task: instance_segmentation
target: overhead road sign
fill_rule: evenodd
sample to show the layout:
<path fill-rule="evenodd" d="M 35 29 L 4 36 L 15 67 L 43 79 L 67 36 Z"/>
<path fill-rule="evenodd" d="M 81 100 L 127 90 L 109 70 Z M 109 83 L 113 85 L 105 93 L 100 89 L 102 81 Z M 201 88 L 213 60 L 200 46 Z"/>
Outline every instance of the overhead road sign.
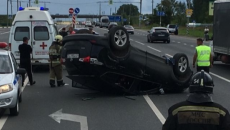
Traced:
<path fill-rule="evenodd" d="M 112 16 L 107 16 L 109 17 L 109 21 L 114 22 L 121 22 L 121 16 L 116 16 L 110 15 Z"/>
<path fill-rule="evenodd" d="M 165 12 L 163 11 L 158 11 L 157 14 L 157 16 L 165 16 Z"/>
<path fill-rule="evenodd" d="M 80 9 L 79 8 L 75 8 L 75 10 L 74 10 L 77 15 L 80 11 Z"/>

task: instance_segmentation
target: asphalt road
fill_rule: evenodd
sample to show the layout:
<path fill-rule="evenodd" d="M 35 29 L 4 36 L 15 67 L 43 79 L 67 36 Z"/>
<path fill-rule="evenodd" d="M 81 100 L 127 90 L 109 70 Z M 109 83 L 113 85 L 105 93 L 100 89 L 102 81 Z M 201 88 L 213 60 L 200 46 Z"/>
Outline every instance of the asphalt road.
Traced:
<path fill-rule="evenodd" d="M 49 71 L 45 68 L 37 68 L 34 72 L 34 79 L 38 82 L 33 86 L 26 86 L 23 93 L 23 101 L 20 105 L 20 114 L 16 117 L 8 117 L 8 113 L 7 109 L 0 119 L 0 127 L 3 126 L 2 130 L 10 130 L 14 129 L 21 130 L 60 130 L 64 129 L 73 130 L 156 130 L 161 129 L 164 118 L 167 118 L 167 111 L 170 106 L 178 102 L 185 100 L 188 94 L 188 91 L 178 94 L 173 94 L 141 96 L 132 96 L 133 99 L 128 99 L 123 96 L 106 94 L 87 90 L 75 89 L 71 87 L 71 81 L 65 77 L 67 74 L 64 69 L 64 80 L 68 85 L 64 87 L 56 88 L 49 88 Z M 185 53 L 188 57 L 191 64 L 196 42 L 195 38 L 190 38 L 178 36 L 171 36 L 171 44 L 161 43 L 147 43 L 147 31 L 136 30 L 134 35 L 130 35 L 131 45 L 148 51 L 154 54 L 161 56 L 165 55 L 172 56 L 176 53 Z M 216 63 L 211 70 L 215 85 L 213 99 L 224 106 L 230 111 L 229 96 L 230 89 L 229 86 L 230 80 L 229 69 L 226 68 L 229 66 L 221 63 Z M 83 122 L 83 117 L 80 119 L 79 115 L 87 117 L 87 123 L 88 129 L 80 128 L 80 125 L 84 125 L 84 123 L 81 124 L 74 121 L 61 120 L 60 124 L 51 118 L 49 115 L 61 109 L 66 116 L 70 120 L 70 116 L 74 117 L 78 117 L 79 120 Z M 4 33 L 0 28 L 0 41 L 8 41 L 8 33 Z M 95 30 L 102 35 L 107 32 L 106 28 L 101 29 L 96 27 Z M 222 76 L 217 78 L 216 75 Z M 88 98 L 90 100 L 83 100 Z"/>

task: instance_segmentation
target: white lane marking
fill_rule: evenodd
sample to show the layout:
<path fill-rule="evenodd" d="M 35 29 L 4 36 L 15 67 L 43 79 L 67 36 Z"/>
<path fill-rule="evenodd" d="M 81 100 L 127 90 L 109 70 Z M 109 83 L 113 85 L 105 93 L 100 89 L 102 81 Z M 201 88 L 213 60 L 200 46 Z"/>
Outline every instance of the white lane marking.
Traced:
<path fill-rule="evenodd" d="M 180 43 L 179 41 L 178 43 Z"/>
<path fill-rule="evenodd" d="M 161 122 L 163 124 L 164 124 L 166 120 L 159 110 L 149 97 L 148 95 L 145 95 L 143 96 L 146 101 L 155 114 Z"/>
<path fill-rule="evenodd" d="M 174 57 L 172 55 L 166 54 L 164 54 L 170 57 Z"/>
<path fill-rule="evenodd" d="M 187 45 L 185 42 L 184 45 Z"/>
<path fill-rule="evenodd" d="M 4 114 L 0 119 L 0 130 L 2 130 L 3 127 L 8 118 L 8 115 L 6 115 L 6 111 L 7 112 L 6 110 Z M 22 92 L 23 92 L 29 80 L 28 79 L 28 75 L 24 82 L 24 84 L 22 88 Z"/>
<path fill-rule="evenodd" d="M 195 46 L 191 45 L 189 46 L 193 47 Z"/>
<path fill-rule="evenodd" d="M 8 118 L 8 117 L 9 116 L 5 115 L 1 117 L 0 122 L 0 130 L 2 130 L 3 127 L 5 123 Z"/>
<path fill-rule="evenodd" d="M 144 45 L 146 44 L 136 41 L 135 42 L 140 44 L 142 45 Z"/>
<path fill-rule="evenodd" d="M 223 80 L 230 83 L 230 80 L 218 75 L 211 72 L 210 73 L 210 74 Z"/>
<path fill-rule="evenodd" d="M 6 32 L 0 34 L 2 35 L 3 34 L 6 34 L 10 32 L 10 31 Z"/>
<path fill-rule="evenodd" d="M 154 50 L 158 52 L 162 52 L 160 50 L 153 48 L 150 46 L 146 46 L 149 48 Z"/>

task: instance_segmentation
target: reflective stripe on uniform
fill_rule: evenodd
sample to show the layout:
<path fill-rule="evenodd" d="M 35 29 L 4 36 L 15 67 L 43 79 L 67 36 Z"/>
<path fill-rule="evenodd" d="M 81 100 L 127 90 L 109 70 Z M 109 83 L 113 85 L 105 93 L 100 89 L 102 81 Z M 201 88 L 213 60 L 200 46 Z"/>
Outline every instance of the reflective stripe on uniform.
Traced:
<path fill-rule="evenodd" d="M 210 60 L 211 48 L 207 46 L 203 45 L 198 46 L 196 47 L 197 53 L 197 65 L 200 66 L 210 66 Z"/>
<path fill-rule="evenodd" d="M 178 112 L 183 111 L 196 111 L 211 112 L 215 112 L 220 114 L 224 116 L 227 115 L 225 114 L 227 113 L 222 110 L 218 108 L 214 107 L 199 106 L 183 106 L 178 108 L 174 110 L 173 110 L 172 114 L 173 116 L 177 114 Z"/>

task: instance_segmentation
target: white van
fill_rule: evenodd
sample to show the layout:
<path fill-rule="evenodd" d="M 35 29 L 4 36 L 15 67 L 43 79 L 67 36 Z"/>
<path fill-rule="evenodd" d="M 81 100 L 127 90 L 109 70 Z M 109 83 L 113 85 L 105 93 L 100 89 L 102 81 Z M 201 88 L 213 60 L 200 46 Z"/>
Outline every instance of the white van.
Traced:
<path fill-rule="evenodd" d="M 31 55 L 32 63 L 32 65 L 45 65 L 49 63 L 49 48 L 52 43 L 54 40 L 56 35 L 58 35 L 58 32 L 56 27 L 51 16 L 48 11 L 47 11 L 42 7 L 29 7 L 25 8 L 20 8 L 16 15 L 11 28 L 9 38 L 9 43 L 11 50 L 17 61 L 19 63 L 20 54 L 19 53 L 18 46 L 23 43 L 23 37 L 27 37 L 29 38 L 29 42 L 28 44 L 32 46 L 33 51 Z"/>
<path fill-rule="evenodd" d="M 100 28 L 105 27 L 109 28 L 108 27 L 110 22 L 109 20 L 109 17 L 107 16 L 102 16 L 100 20 Z"/>

